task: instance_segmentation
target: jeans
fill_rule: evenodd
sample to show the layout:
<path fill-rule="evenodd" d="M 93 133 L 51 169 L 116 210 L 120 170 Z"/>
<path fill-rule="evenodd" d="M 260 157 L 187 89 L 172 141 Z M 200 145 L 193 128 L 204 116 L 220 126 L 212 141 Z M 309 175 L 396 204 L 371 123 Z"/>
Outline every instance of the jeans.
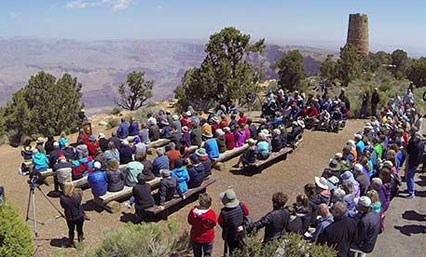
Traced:
<path fill-rule="evenodd" d="M 412 167 L 408 166 L 407 168 L 406 177 L 407 188 L 408 192 L 410 195 L 415 193 L 415 188 L 414 177 L 416 172 L 417 166 Z"/>
<path fill-rule="evenodd" d="M 76 227 L 77 231 L 79 242 L 81 237 L 82 239 L 83 235 L 83 229 L 84 217 L 78 220 L 68 221 L 67 220 L 69 238 L 71 241 L 74 240 L 74 231 Z"/>
<path fill-rule="evenodd" d="M 204 244 L 197 243 L 193 242 L 191 242 L 191 244 L 193 251 L 194 257 L 210 257 L 212 256 L 213 242 L 208 243 Z"/>

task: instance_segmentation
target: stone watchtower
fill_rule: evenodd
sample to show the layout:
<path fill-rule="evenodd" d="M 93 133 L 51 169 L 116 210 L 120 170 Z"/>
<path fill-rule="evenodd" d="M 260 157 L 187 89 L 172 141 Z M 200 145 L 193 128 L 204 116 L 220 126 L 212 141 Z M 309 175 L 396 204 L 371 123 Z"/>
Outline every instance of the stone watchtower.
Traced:
<path fill-rule="evenodd" d="M 349 17 L 348 33 L 347 38 L 347 43 L 357 48 L 362 55 L 368 55 L 369 51 L 369 43 L 368 20 L 368 16 L 364 14 L 358 14 L 350 14 Z"/>

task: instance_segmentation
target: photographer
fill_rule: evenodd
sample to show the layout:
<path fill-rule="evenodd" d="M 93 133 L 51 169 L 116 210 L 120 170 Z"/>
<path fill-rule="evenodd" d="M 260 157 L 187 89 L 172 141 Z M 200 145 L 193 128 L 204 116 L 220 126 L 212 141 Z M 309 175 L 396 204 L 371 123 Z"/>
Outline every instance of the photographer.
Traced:
<path fill-rule="evenodd" d="M 60 198 L 60 205 L 64 208 L 66 221 L 67 221 L 69 238 L 68 244 L 69 248 L 74 246 L 74 233 L 75 227 L 77 230 L 78 238 L 78 242 L 84 241 L 83 225 L 85 217 L 83 208 L 81 205 L 82 197 L 83 193 L 81 189 L 75 190 L 74 186 L 72 182 L 65 182 L 64 187 L 64 194 Z"/>

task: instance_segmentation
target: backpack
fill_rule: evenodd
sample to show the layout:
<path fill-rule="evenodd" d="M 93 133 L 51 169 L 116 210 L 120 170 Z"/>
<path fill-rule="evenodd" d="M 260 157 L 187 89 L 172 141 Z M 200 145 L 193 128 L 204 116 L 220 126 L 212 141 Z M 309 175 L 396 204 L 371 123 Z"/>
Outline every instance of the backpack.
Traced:
<path fill-rule="evenodd" d="M 82 178 L 84 175 L 84 173 L 90 169 L 89 165 L 92 160 L 92 156 L 91 158 L 90 156 L 83 159 L 79 159 L 79 160 L 73 162 L 72 175 L 72 179 L 75 180 Z"/>

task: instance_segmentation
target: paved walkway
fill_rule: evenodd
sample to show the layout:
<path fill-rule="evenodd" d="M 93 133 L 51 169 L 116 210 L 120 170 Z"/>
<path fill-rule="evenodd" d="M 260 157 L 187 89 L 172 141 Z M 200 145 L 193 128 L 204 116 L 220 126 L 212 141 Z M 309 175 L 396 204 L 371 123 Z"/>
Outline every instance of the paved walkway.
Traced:
<path fill-rule="evenodd" d="M 393 199 L 389 210 L 386 215 L 385 230 L 383 234 L 379 236 L 375 249 L 372 254 L 367 255 L 369 256 L 380 257 L 399 256 L 416 257 L 426 256 L 426 173 L 418 173 L 416 176 L 416 195 L 415 199 L 409 200 L 402 197 L 408 194 L 403 191 L 407 189 L 405 181 L 401 189 L 402 193 Z"/>

